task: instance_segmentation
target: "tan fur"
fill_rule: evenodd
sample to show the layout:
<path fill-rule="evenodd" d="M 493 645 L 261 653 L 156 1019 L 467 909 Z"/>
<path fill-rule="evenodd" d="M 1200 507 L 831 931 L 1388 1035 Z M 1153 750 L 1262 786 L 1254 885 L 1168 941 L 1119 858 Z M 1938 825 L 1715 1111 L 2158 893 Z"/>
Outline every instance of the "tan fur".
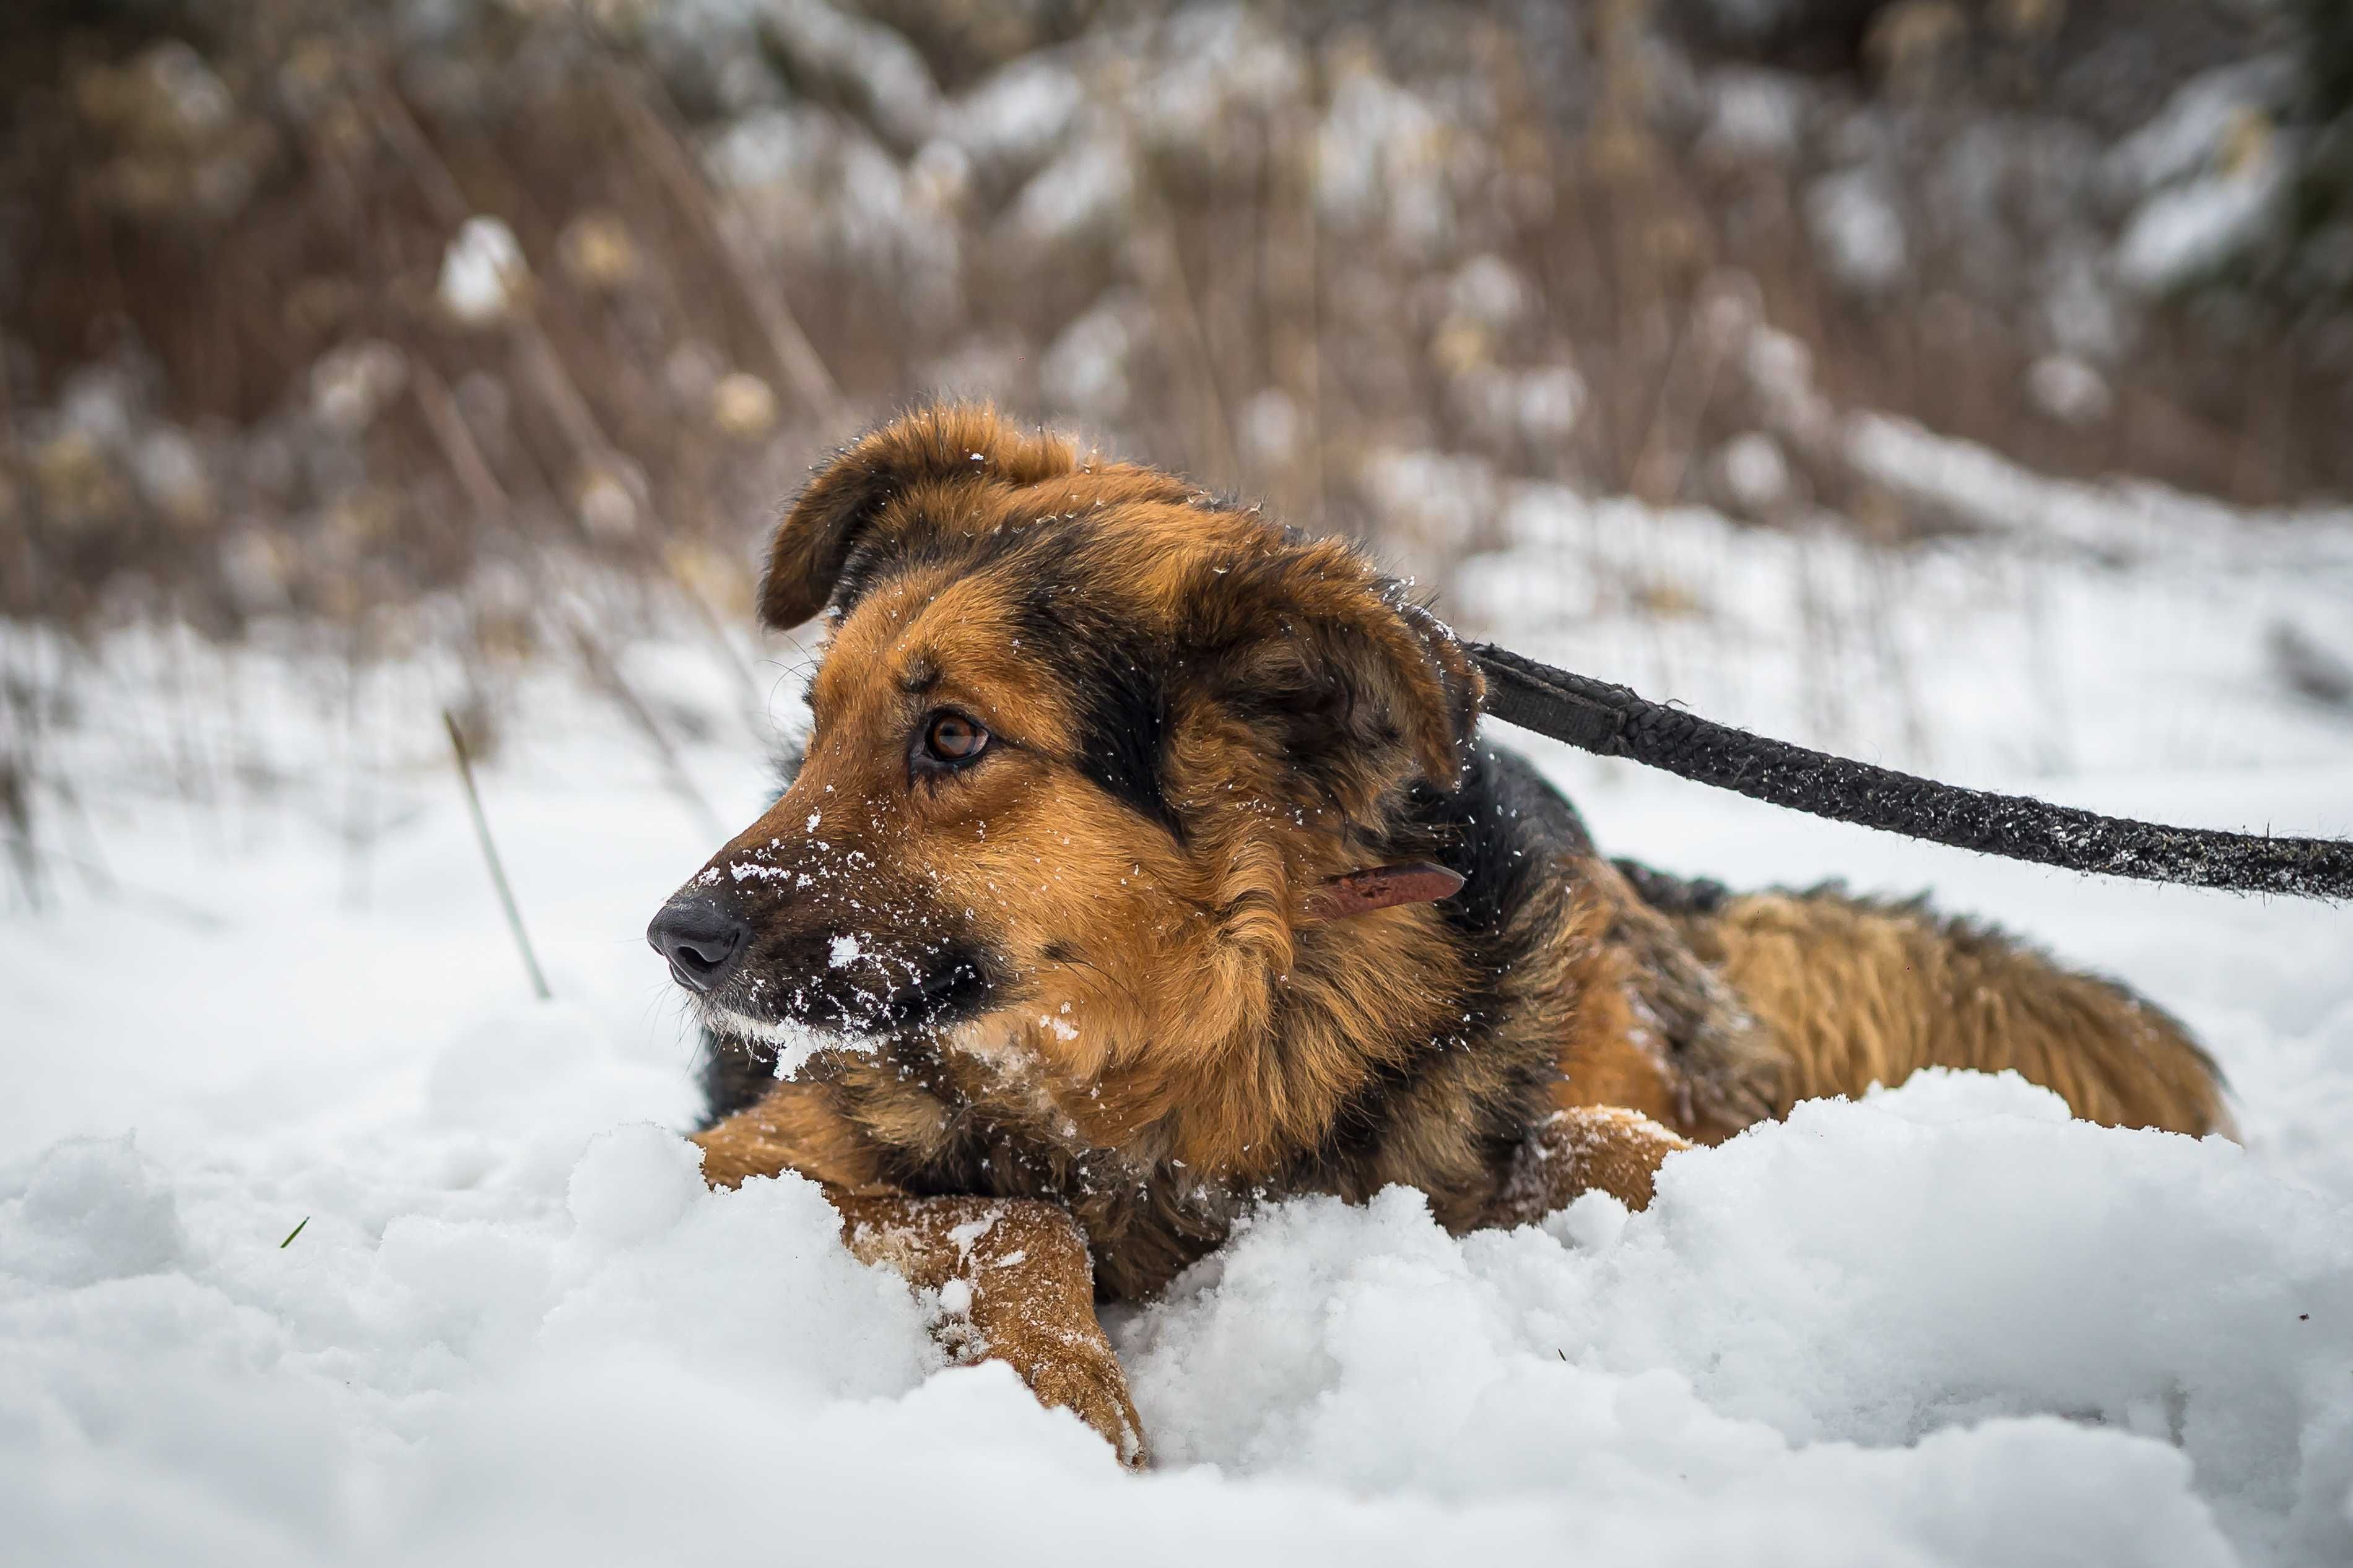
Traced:
<path fill-rule="evenodd" d="M 899 1194 L 829 1194 L 843 1217 L 844 1238 L 863 1261 L 887 1263 L 919 1289 L 939 1290 L 945 1308 L 940 1335 L 952 1352 L 965 1361 L 994 1360 L 1009 1364 L 1044 1405 L 1071 1411 L 1108 1440 L 1124 1463 L 1139 1468 L 1147 1460 L 1143 1433 L 1124 1373 L 1093 1310 L 1094 1293 L 1086 1240 L 1065 1208 L 1043 1202 L 967 1197 L 910 1198 Z"/>
<path fill-rule="evenodd" d="M 1538 1125 L 1521 1158 L 1521 1166 L 1486 1216 L 1488 1226 L 1504 1227 L 1534 1223 L 1590 1191 L 1606 1192 L 1632 1210 L 1647 1209 L 1654 1195 L 1656 1174 L 1667 1156 L 1693 1145 L 1651 1118 L 1622 1106 L 1595 1105 L 1563 1109 Z"/>
<path fill-rule="evenodd" d="M 1570 1056 L 1564 1056 L 1566 1103 L 1620 1103 L 1634 1106 L 1699 1142 L 1715 1142 L 1763 1118 L 1786 1112 L 1789 1068 L 1785 1047 L 1725 973 L 1698 955 L 1672 919 L 1648 905 L 1612 864 L 1595 858 L 1577 866 L 1577 878 L 1609 913 L 1606 942 L 1617 963 L 1614 989 L 1626 1009 L 1620 1052 L 1639 1048 L 1660 1064 L 1663 1111 L 1646 1100 L 1607 1100 Z"/>
<path fill-rule="evenodd" d="M 785 795 L 678 895 L 739 910 L 750 946 L 704 1014 L 713 1026 L 965 1000 L 849 1049 L 828 1050 L 702 1134 L 708 1179 L 723 1184 L 794 1169 L 825 1184 L 862 1255 L 891 1259 L 920 1285 L 968 1284 L 972 1321 L 942 1330 L 961 1353 L 998 1356 L 1133 1456 L 1141 1436 L 1089 1299 L 1147 1297 L 1218 1244 L 1252 1202 L 1309 1191 L 1360 1201 L 1392 1183 L 1419 1188 L 1449 1230 L 1526 1222 L 1590 1189 L 1643 1206 L 1661 1160 L 1820 1094 L 1855 1093 L 1930 1065 L 2017 1069 L 2094 1120 L 2198 1132 L 2226 1125 L 2211 1065 L 2162 1012 L 2004 940 L 1926 913 L 1822 894 L 1720 900 L 1592 856 L 1575 821 L 1538 839 L 1448 811 L 1504 799 L 1501 764 L 1473 754 L 1481 677 L 1456 639 L 1343 542 L 1301 540 L 1162 473 L 1089 458 L 1062 437 L 1017 431 L 983 408 L 925 409 L 865 438 L 821 472 L 779 526 L 761 603 L 776 626 L 833 606 L 807 756 Z M 1461 908 L 1410 902 L 1327 919 L 1333 879 L 1451 855 L 1464 866 Z M 990 745 L 972 767 L 919 766 L 926 723 L 945 711 L 982 725 Z M 969 1244 L 984 1207 L 1003 1244 Z M 851 959 L 827 956 L 840 932 L 861 938 Z"/>
<path fill-rule="evenodd" d="M 1919 904 L 1876 904 L 1820 891 L 1808 895 L 1770 894 L 1735 899 L 1718 913 L 1683 921 L 1693 950 L 1713 963 L 1771 1032 L 1788 1066 L 1775 1115 L 1800 1099 L 1857 1094 L 1874 1083 L 1894 1086 L 1928 1066 L 2014 1071 L 2061 1094 L 2077 1116 L 2103 1123 L 2200 1134 L 2231 1129 L 2212 1063 L 2171 1016 L 2111 983 L 2062 969 L 2039 953 L 1986 931 L 1936 917 Z"/>
<path fill-rule="evenodd" d="M 703 1152 L 702 1171 L 708 1184 L 733 1188 L 754 1176 L 773 1176 L 790 1169 L 843 1193 L 868 1193 L 887 1190 L 874 1155 L 874 1140 L 842 1116 L 823 1085 L 802 1081 L 781 1082 L 752 1108 L 723 1120 L 696 1137 Z"/>

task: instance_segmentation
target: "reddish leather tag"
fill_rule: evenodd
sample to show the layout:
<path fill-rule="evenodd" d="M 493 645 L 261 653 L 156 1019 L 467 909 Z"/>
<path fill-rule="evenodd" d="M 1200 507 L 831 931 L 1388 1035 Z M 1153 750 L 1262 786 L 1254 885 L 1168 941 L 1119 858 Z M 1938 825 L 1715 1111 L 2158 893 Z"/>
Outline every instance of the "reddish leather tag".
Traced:
<path fill-rule="evenodd" d="M 1329 879 L 1305 900 L 1305 911 L 1312 920 L 1341 919 L 1401 905 L 1440 900 L 1456 894 L 1465 883 L 1462 876 L 1430 863 L 1411 863 L 1365 869 Z"/>

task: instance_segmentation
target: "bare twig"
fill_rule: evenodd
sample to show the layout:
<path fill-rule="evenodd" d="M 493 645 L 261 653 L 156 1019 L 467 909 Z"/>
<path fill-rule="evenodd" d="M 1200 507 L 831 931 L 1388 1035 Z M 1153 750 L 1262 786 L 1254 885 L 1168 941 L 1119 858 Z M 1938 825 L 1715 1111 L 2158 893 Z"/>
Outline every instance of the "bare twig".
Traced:
<path fill-rule="evenodd" d="M 62 826 L 78 834 L 81 847 L 79 853 L 69 858 L 76 865 L 90 892 L 104 899 L 114 896 L 119 887 L 116 878 L 107 865 L 88 811 L 71 780 L 61 773 L 52 773 L 42 781 L 63 810 L 59 815 Z"/>
<path fill-rule="evenodd" d="M 12 830 L 7 839 L 13 871 L 26 908 L 38 911 L 43 902 L 40 877 L 40 855 L 35 841 L 33 780 L 38 735 L 38 719 L 31 689 L 11 670 L 0 675 L 0 720 L 6 723 L 0 731 L 0 821 Z"/>
<path fill-rule="evenodd" d="M 649 742 L 661 763 L 667 786 L 694 813 L 711 838 L 719 840 L 726 837 L 720 818 L 694 784 L 676 749 L 649 710 L 627 681 L 602 646 L 586 628 L 576 624 L 571 628 L 575 647 L 593 680 L 614 700 L 615 704 Z"/>
<path fill-rule="evenodd" d="M 1629 479 L 1629 489 L 1652 505 L 1666 505 L 1681 500 L 1696 451 L 1698 436 L 1727 346 L 1704 322 L 1711 300 L 1704 290 L 1696 291 L 1657 377 L 1651 416 L 1637 447 Z M 1688 386 L 1688 395 L 1678 399 L 1677 394 Z"/>
<path fill-rule="evenodd" d="M 1215 470 L 1218 483 L 1229 487 L 1240 482 L 1241 469 L 1224 395 L 1219 383 L 1215 354 L 1209 344 L 1185 268 L 1176 224 L 1155 195 L 1140 196 L 1138 260 L 1147 274 L 1145 282 L 1159 311 L 1175 325 L 1179 364 L 1194 406 L 1192 422 L 1202 442 L 1202 460 Z"/>
<path fill-rule="evenodd" d="M 479 796 L 468 749 L 455 714 L 444 709 L 443 715 L 478 840 L 509 925 L 538 1000 L 550 1000 L 552 994 L 531 945 L 519 910 L 498 854 Z"/>
<path fill-rule="evenodd" d="M 750 665 L 730 637 L 719 613 L 688 574 L 671 563 L 669 577 L 705 637 L 738 683 L 748 710 L 756 707 L 760 700 L 759 683 Z"/>
<path fill-rule="evenodd" d="M 71 868 L 79 872 L 100 897 L 111 898 L 122 894 L 131 895 L 123 906 L 148 915 L 171 918 L 192 929 L 211 931 L 227 930 L 229 922 L 218 914 L 155 889 L 121 882 L 105 867 L 47 845 L 40 845 L 11 834 L 0 837 L 13 859 L 23 864 L 46 863 Z"/>
<path fill-rule="evenodd" d="M 575 463 L 584 471 L 602 470 L 618 475 L 626 468 L 617 459 L 615 448 L 543 329 L 531 311 L 517 311 L 511 321 L 512 342 L 522 362 L 528 384 L 534 386 L 572 448 Z"/>
<path fill-rule="evenodd" d="M 396 91 L 387 85 L 381 85 L 370 95 L 377 126 L 412 174 L 441 226 L 453 231 L 472 216 L 473 208 L 455 178 Z"/>
<path fill-rule="evenodd" d="M 2290 689 L 2301 696 L 2327 707 L 2353 710 L 2353 661 L 2326 646 L 2290 620 L 2274 621 L 2267 633 L 2267 648 L 2274 670 Z"/>
<path fill-rule="evenodd" d="M 570 446 L 575 464 L 584 472 L 602 471 L 617 476 L 635 474 L 634 466 L 617 460 L 616 449 L 539 320 L 530 289 L 520 292 L 508 323 L 511 341 L 522 363 L 524 384 L 534 388 Z M 379 126 L 405 163 L 443 226 L 454 231 L 471 216 L 470 205 L 454 174 L 396 92 L 386 86 L 374 95 Z M 460 470 L 459 477 L 479 505 L 475 476 Z M 446 441 L 446 432 L 437 424 L 434 434 Z M 639 493 L 632 498 L 642 506 L 648 498 Z"/>
<path fill-rule="evenodd" d="M 653 106 L 617 65 L 608 65 L 605 79 L 607 94 L 649 167 L 723 267 L 758 322 L 780 371 L 803 405 L 831 431 L 846 432 L 853 416 L 837 382 L 778 290 L 750 264 L 718 211 L 706 182 L 684 151 L 671 121 Z"/>
<path fill-rule="evenodd" d="M 1128 161 L 1135 172 L 1133 256 L 1155 310 L 1172 326 L 1179 378 L 1193 406 L 1191 421 L 1201 447 L 1198 461 L 1212 470 L 1212 482 L 1220 487 L 1239 486 L 1243 477 L 1230 415 L 1219 381 L 1218 361 L 1186 269 L 1176 220 L 1155 176 L 1149 160 L 1136 142 L 1124 101 L 1117 105 Z"/>
<path fill-rule="evenodd" d="M 1317 201 L 1313 115 L 1305 107 L 1293 106 L 1270 121 L 1265 137 L 1271 171 L 1264 260 L 1271 311 L 1273 372 L 1276 384 L 1289 388 L 1299 415 L 1297 447 L 1292 454 L 1290 510 L 1303 524 L 1320 529 L 1325 526 L 1324 468 L 1326 445 L 1323 403 L 1322 318 Z"/>
<path fill-rule="evenodd" d="M 43 902 L 39 874 L 41 853 L 32 841 L 28 792 L 21 771 L 10 761 L 0 763 L 0 814 L 15 830 L 6 837 L 13 869 L 26 908 L 38 911 Z"/>
<path fill-rule="evenodd" d="M 512 503 L 466 425 L 449 392 L 438 374 L 419 357 L 410 363 L 410 386 L 430 433 L 475 510 L 479 521 L 487 524 L 506 517 Z"/>

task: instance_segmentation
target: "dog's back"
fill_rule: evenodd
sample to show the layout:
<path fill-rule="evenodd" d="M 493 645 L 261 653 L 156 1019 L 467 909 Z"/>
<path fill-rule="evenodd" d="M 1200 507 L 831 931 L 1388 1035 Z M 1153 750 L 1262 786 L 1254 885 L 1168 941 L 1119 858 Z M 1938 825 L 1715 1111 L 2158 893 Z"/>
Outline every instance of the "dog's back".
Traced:
<path fill-rule="evenodd" d="M 1853 898 L 1834 885 L 1800 893 L 1729 894 L 1712 884 L 1689 884 L 1637 871 L 1632 879 L 1642 896 L 1669 919 L 1694 953 L 1724 979 L 1761 1026 L 1780 1070 L 1775 1115 L 1801 1099 L 1861 1093 L 1874 1082 L 1893 1087 L 1928 1066 L 2015 1072 L 2062 1095 L 2077 1116 L 2103 1123 L 2199 1134 L 2232 1131 L 2216 1066 L 2176 1019 L 2117 984 L 2063 968 L 2037 950 L 1989 927 L 1937 915 L 1922 900 L 1890 902 Z"/>

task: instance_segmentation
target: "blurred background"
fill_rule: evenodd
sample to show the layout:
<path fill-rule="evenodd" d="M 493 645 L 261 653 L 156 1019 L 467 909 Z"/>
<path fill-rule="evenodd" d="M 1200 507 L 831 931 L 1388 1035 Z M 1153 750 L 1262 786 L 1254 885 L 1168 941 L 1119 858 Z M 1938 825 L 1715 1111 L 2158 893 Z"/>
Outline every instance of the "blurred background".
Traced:
<path fill-rule="evenodd" d="M 2160 822 L 2353 836 L 2353 3 L 2311 0 L 0 0 L 0 1511 L 25 1560 L 289 1563 L 617 1559 L 870 1557 L 874 1521 L 908 1512 L 874 1480 L 923 1466 L 956 1561 L 1037 1557 L 1037 1520 L 1109 1521 L 1113 1504 L 1014 1383 L 945 1379 L 898 1289 L 851 1281 L 807 1191 L 695 1197 L 696 1030 L 642 931 L 658 906 L 766 802 L 819 628 L 759 633 L 750 596 L 768 520 L 827 450 L 926 394 L 984 397 L 1367 544 L 1465 631 L 1759 731 L 1952 780 Z M 2020 1090 L 1955 1083 L 1700 1158 L 1666 1229 L 1579 1228 L 1559 1265 L 1479 1246 L 1460 1259 L 1401 1206 L 1281 1230 L 1307 1274 L 1238 1273 L 1125 1340 L 1164 1458 L 1218 1460 L 1153 1500 L 1118 1479 L 1117 1529 L 1181 1512 L 1183 1540 L 1317 1544 L 1482 1541 L 1826 1542 L 1824 1555 L 1998 1560 L 2008 1542 L 2139 1540 L 2256 1563 L 2347 1563 L 2346 1235 L 2353 1163 L 2353 909 L 2064 875 L 1812 819 L 1507 731 L 1574 795 L 1607 852 L 1723 881 L 1935 897 L 2161 1001 L 2224 1065 L 2248 1152 L 2050 1126 Z M 1886 1162 L 1887 1180 L 1824 1176 L 1846 1154 Z"/>
<path fill-rule="evenodd" d="M 292 798 L 356 844 L 401 816 L 385 781 L 448 766 L 436 713 L 451 706 L 489 759 L 541 680 L 583 694 L 702 825 L 720 826 L 690 763 L 694 746 L 755 741 L 797 647 L 754 638 L 748 610 L 759 534 L 814 458 L 922 394 L 983 396 L 1371 544 L 1461 624 L 1727 719 L 1910 765 L 2009 778 L 2341 755 L 2353 691 L 2353 531 L 2332 502 L 2353 480 L 2353 9 L 2329 0 L 1530 0 L 1184 5 L 1081 0 L 16 0 L 0 25 L 0 795 L 16 903 L 110 879 L 100 803 L 145 795 Z"/>

